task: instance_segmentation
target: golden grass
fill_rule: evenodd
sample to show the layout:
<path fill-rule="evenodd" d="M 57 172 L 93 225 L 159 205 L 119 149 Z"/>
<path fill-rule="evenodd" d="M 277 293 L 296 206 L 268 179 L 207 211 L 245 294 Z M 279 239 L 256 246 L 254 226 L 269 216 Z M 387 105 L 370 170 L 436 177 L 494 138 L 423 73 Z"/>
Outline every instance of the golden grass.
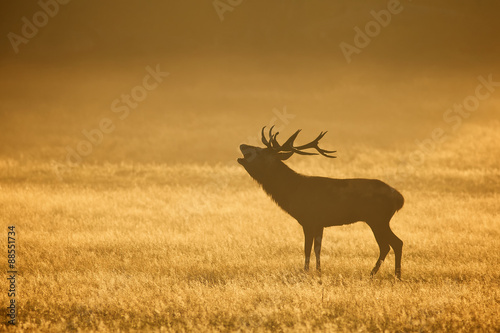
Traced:
<path fill-rule="evenodd" d="M 19 326 L 13 328 L 1 323 L 0 330 L 35 331 L 118 331 L 140 330 L 163 331 L 374 331 L 498 331 L 500 327 L 500 277 L 499 170 L 492 167 L 458 166 L 448 157 L 453 147 L 428 158 L 433 167 L 427 163 L 409 178 L 396 178 L 397 154 L 389 151 L 360 150 L 359 154 L 330 164 L 320 159 L 300 159 L 290 162 L 298 171 L 335 177 L 358 176 L 380 178 L 399 188 L 406 198 L 405 207 L 393 217 L 392 228 L 405 243 L 403 251 L 403 281 L 394 281 L 394 257 L 392 252 L 373 281 L 368 276 L 378 256 L 378 248 L 370 229 L 363 223 L 326 229 L 322 254 L 323 273 L 303 273 L 303 236 L 299 224 L 277 208 L 239 166 L 187 164 L 107 164 L 85 165 L 74 168 L 59 182 L 50 163 L 4 160 L 0 162 L 1 230 L 12 224 L 17 226 L 19 247 L 18 314 Z M 0 304 L 7 304 L 7 292 L 1 292 Z M 2 250 L 2 268 L 7 260 Z"/>

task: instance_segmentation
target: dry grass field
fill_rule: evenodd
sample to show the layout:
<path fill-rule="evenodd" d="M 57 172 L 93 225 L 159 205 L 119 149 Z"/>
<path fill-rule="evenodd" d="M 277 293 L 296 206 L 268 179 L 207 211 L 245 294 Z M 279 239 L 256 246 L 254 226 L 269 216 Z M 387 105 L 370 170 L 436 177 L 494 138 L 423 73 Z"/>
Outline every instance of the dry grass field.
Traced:
<path fill-rule="evenodd" d="M 6 225 L 16 225 L 18 233 L 18 326 L 13 328 L 1 323 L 0 330 L 33 331 L 127 331 L 131 330 L 172 331 L 361 331 L 492 332 L 500 330 L 500 211 L 498 155 L 499 124 L 466 127 L 460 136 L 432 154 L 418 171 L 397 177 L 398 156 L 403 152 L 352 147 L 350 154 L 333 161 L 319 158 L 297 158 L 289 163 L 299 172 L 336 177 L 363 177 L 383 179 L 400 190 L 406 198 L 405 206 L 392 220 L 392 229 L 404 240 L 402 281 L 395 281 L 392 250 L 375 279 L 369 279 L 369 273 L 378 256 L 378 248 L 370 229 L 363 223 L 326 229 L 323 250 L 323 271 L 321 276 L 314 271 L 303 273 L 303 235 L 298 223 L 279 209 L 237 164 L 192 164 L 105 163 L 76 166 L 66 173 L 63 181 L 58 181 L 50 163 L 5 159 L 0 162 L 1 227 L 6 234 Z M 1 292 L 0 304 L 8 303 L 6 292 Z M 2 265 L 7 261 L 2 250 Z"/>

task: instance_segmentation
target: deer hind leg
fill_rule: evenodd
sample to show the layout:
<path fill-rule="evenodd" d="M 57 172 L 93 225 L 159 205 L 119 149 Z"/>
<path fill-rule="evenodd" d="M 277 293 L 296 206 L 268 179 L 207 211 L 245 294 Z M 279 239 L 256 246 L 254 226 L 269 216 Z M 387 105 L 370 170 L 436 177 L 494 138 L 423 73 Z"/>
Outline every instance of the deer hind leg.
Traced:
<path fill-rule="evenodd" d="M 375 236 L 380 252 L 379 257 L 374 267 L 371 272 L 371 277 L 373 277 L 378 271 L 381 265 L 385 259 L 387 255 L 390 250 L 389 239 L 387 230 L 389 230 L 388 227 L 372 226 L 370 225 Z"/>
<path fill-rule="evenodd" d="M 390 245 L 393 249 L 395 254 L 395 274 L 398 279 L 401 279 L 401 263 L 402 253 L 403 241 L 396 236 L 389 227 L 389 239 Z"/>
<path fill-rule="evenodd" d="M 316 231 L 314 235 L 314 248 L 316 260 L 316 271 L 321 272 L 320 256 L 321 250 L 322 241 L 323 233 L 323 229 L 322 227 L 317 230 Z"/>
<path fill-rule="evenodd" d="M 304 250 L 305 257 L 305 261 L 304 270 L 307 271 L 309 270 L 310 256 L 313 243 L 314 235 L 314 234 L 310 228 L 303 227 L 305 239 Z"/>

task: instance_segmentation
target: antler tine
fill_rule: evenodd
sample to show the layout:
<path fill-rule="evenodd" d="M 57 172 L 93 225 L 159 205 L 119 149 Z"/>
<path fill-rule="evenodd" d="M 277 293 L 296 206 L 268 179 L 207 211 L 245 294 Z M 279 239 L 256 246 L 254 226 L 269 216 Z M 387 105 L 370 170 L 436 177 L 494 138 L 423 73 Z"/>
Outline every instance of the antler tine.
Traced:
<path fill-rule="evenodd" d="M 268 141 L 267 140 L 264 133 L 264 130 L 266 126 L 265 125 L 262 129 L 261 133 L 262 137 L 262 139 L 261 137 L 262 142 L 265 146 L 270 148 L 271 146 L 270 142 Z"/>
<path fill-rule="evenodd" d="M 270 128 L 269 132 L 269 136 L 270 140 L 269 140 L 271 147 L 275 150 L 280 151 L 281 149 L 281 145 L 277 142 L 276 138 L 279 133 L 280 132 L 276 132 L 274 135 L 272 132 L 274 125 Z"/>
<path fill-rule="evenodd" d="M 321 132 L 316 139 L 311 142 L 307 144 L 296 147 L 294 147 L 294 150 L 298 150 L 300 151 L 304 149 L 314 148 L 315 149 L 323 156 L 330 158 L 336 158 L 336 156 L 331 156 L 326 154 L 329 153 L 334 153 L 337 151 L 330 151 L 323 149 L 318 146 L 319 142 L 327 132 L 326 130 L 325 132 Z"/>
<path fill-rule="evenodd" d="M 271 134 L 271 138 L 270 142 L 272 146 L 277 152 L 286 151 L 294 151 L 294 149 L 293 145 L 294 141 L 301 130 L 299 128 L 293 135 L 289 137 L 283 145 L 279 144 L 277 140 L 277 136 L 279 132 L 274 133 L 276 134 Z"/>
<path fill-rule="evenodd" d="M 292 150 L 293 146 L 293 144 L 295 140 L 299 133 L 300 133 L 301 129 L 298 129 L 293 135 L 288 138 L 286 142 L 282 145 L 283 149 L 287 149 Z"/>
<path fill-rule="evenodd" d="M 317 145 L 319 144 L 319 140 L 329 131 L 324 131 L 326 132 L 322 132 L 322 135 L 321 133 L 319 139 L 315 140 L 316 142 L 316 147 L 315 147 L 321 154 L 321 152 L 326 153 L 334 153 L 337 151 L 331 151 L 320 148 Z M 331 156 L 326 156 L 329 157 Z"/>
<path fill-rule="evenodd" d="M 307 152 L 298 150 L 294 148 L 291 150 L 295 153 L 302 155 L 318 155 L 317 153 Z"/>
<path fill-rule="evenodd" d="M 274 137 L 274 136 L 272 132 L 273 129 L 275 125 L 274 125 L 270 127 L 269 134 L 269 141 L 271 145 Z"/>
<path fill-rule="evenodd" d="M 315 146 L 319 141 L 327 132 L 320 132 L 320 133 L 317 138 L 310 142 L 306 144 L 296 147 L 295 148 L 300 150 L 301 149 L 315 148 Z"/>
<path fill-rule="evenodd" d="M 282 150 L 282 146 L 278 143 L 276 138 L 279 133 L 280 132 L 278 132 L 274 134 L 271 141 L 272 146 L 275 150 L 280 151 Z"/>
<path fill-rule="evenodd" d="M 331 153 L 335 153 L 337 151 L 325 151 L 318 147 L 317 149 L 319 153 L 323 156 L 330 158 L 336 158 L 336 156 L 327 155 L 325 152 Z"/>
<path fill-rule="evenodd" d="M 271 126 L 268 133 L 269 137 L 269 140 L 266 139 L 264 132 L 266 126 L 263 127 L 261 133 L 262 137 L 261 139 L 264 145 L 269 148 L 273 148 L 275 150 L 280 151 L 281 149 L 281 145 L 277 142 L 276 138 L 279 133 L 280 132 L 276 132 L 275 134 L 272 133 L 274 126 L 275 125 Z"/>
<path fill-rule="evenodd" d="M 302 129 L 298 129 L 292 136 L 291 135 L 288 139 L 281 147 L 281 150 L 289 151 L 293 151 L 295 153 L 302 155 L 317 155 L 316 153 L 306 152 L 301 151 L 295 148 L 293 145 L 294 142 L 301 130 Z"/>

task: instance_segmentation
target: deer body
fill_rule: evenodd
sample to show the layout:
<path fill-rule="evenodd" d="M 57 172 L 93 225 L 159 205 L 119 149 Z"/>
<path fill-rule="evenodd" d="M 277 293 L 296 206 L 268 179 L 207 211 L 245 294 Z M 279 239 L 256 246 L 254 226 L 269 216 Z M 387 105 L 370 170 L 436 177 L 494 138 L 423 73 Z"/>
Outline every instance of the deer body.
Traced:
<path fill-rule="evenodd" d="M 320 271 L 320 254 L 323 231 L 324 227 L 349 224 L 360 221 L 364 221 L 372 228 L 380 250 L 380 256 L 371 273 L 372 277 L 376 273 L 391 247 L 395 250 L 396 277 L 400 278 L 402 247 L 403 243 L 392 231 L 389 226 L 389 222 L 392 217 L 404 204 L 404 198 L 399 192 L 380 180 L 370 179 L 337 179 L 301 175 L 284 164 L 282 160 L 289 158 L 293 153 L 311 154 L 295 149 L 302 147 L 293 147 L 293 143 L 298 131 L 283 145 L 279 145 L 276 140 L 277 133 L 273 136 L 270 130 L 270 142 L 266 141 L 263 133 L 263 141 L 267 148 L 263 148 L 244 145 L 239 146 L 245 158 L 237 160 L 281 208 L 295 218 L 303 228 L 305 239 L 305 270 L 309 269 L 310 254 L 313 243 L 316 257 L 316 268 Z M 322 155 L 333 158 L 325 153 L 332 153 L 318 148 L 317 143 L 324 133 L 313 142 L 313 147 L 306 145 L 306 148 L 316 148 Z"/>

